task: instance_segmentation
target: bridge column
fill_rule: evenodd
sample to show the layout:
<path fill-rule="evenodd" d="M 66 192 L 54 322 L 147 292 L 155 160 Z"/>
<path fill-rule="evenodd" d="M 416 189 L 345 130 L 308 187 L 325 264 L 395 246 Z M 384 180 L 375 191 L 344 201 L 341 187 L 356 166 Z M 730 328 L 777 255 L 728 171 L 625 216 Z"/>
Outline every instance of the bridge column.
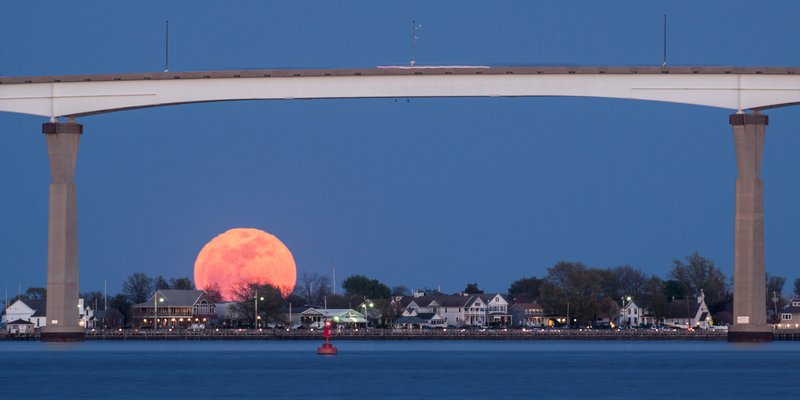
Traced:
<path fill-rule="evenodd" d="M 82 125 L 71 121 L 66 123 L 52 122 L 43 124 L 42 131 L 45 135 L 52 178 L 49 193 L 48 260 L 47 287 L 46 326 L 42 328 L 41 337 L 43 341 L 81 341 L 84 337 L 84 329 L 79 326 L 78 297 L 78 264 L 76 186 L 74 182 L 74 176 L 79 140 L 83 130 Z"/>
<path fill-rule="evenodd" d="M 768 121 L 768 117 L 757 112 L 752 114 L 734 114 L 729 117 L 733 132 L 738 169 L 736 184 L 734 256 L 734 290 L 733 325 L 728 332 L 728 340 L 732 342 L 763 342 L 772 340 L 772 329 L 766 322 L 763 191 L 760 171 L 765 131 Z"/>

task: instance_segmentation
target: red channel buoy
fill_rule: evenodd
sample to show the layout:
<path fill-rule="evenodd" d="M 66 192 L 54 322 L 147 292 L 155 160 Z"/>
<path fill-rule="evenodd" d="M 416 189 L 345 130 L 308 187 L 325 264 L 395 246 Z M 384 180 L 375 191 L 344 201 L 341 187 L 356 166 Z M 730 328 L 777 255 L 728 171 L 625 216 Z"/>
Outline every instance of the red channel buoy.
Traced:
<path fill-rule="evenodd" d="M 330 339 L 332 336 L 330 328 L 331 322 L 326 320 L 323 335 L 326 339 L 326 343 L 325 343 L 320 347 L 318 347 L 317 352 L 318 355 L 337 355 L 337 349 L 330 343 Z"/>

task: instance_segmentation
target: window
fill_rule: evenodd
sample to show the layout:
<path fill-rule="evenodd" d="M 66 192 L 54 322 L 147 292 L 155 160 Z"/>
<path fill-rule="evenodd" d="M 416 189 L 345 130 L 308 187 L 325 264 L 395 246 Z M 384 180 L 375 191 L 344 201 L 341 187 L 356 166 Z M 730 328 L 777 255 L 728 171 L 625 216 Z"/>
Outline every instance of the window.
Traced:
<path fill-rule="evenodd" d="M 783 315 L 782 313 L 782 320 L 791 320 L 792 318 L 792 314 L 788 313 L 784 313 Z"/>

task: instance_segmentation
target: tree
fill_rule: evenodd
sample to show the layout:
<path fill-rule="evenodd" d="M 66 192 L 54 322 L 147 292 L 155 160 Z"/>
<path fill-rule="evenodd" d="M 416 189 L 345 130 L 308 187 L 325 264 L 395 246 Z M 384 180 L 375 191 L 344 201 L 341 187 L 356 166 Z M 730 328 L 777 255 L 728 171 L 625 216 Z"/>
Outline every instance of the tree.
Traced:
<path fill-rule="evenodd" d="M 82 294 L 81 293 L 79 297 L 84 299 L 84 305 L 90 307 L 94 310 L 98 310 L 103 308 L 104 304 L 104 296 L 102 292 L 96 291 L 88 292 Z"/>
<path fill-rule="evenodd" d="M 140 272 L 137 272 L 128 277 L 123 283 L 122 289 L 127 299 L 135 304 L 147 301 L 153 292 L 153 279 L 149 277 L 145 274 Z"/>
<path fill-rule="evenodd" d="M 644 291 L 644 287 L 648 279 L 642 271 L 629 265 L 625 265 L 617 267 L 605 269 L 600 271 L 601 281 L 601 285 L 603 294 L 615 300 L 619 300 L 625 296 L 632 296 L 637 297 Z"/>
<path fill-rule="evenodd" d="M 510 298 L 519 301 L 523 300 L 530 301 L 537 300 L 540 296 L 540 290 L 543 280 L 539 279 L 532 275 L 530 278 L 522 278 L 513 282 L 508 289 L 508 294 Z"/>
<path fill-rule="evenodd" d="M 771 276 L 767 273 L 765 278 L 766 286 L 766 302 L 768 311 L 767 315 L 776 315 L 783 307 L 785 305 L 782 296 L 782 291 L 786 281 L 786 277 L 776 276 Z M 777 297 L 777 305 L 773 297 L 773 296 Z"/>
<path fill-rule="evenodd" d="M 688 296 L 688 292 L 686 287 L 677 280 L 672 279 L 663 282 L 663 294 L 669 303 L 674 299 L 684 299 Z"/>
<path fill-rule="evenodd" d="M 130 308 L 132 304 L 131 303 L 124 294 L 117 294 L 109 300 L 109 309 L 116 309 L 122 316 L 127 318 Z"/>
<path fill-rule="evenodd" d="M 800 278 L 797 278 L 794 282 L 794 295 L 798 297 L 800 297 Z"/>
<path fill-rule="evenodd" d="M 331 294 L 331 279 L 326 275 L 322 275 L 315 273 L 308 274 L 310 273 L 303 272 L 300 277 L 294 291 L 297 296 L 303 299 L 306 305 L 323 305 L 325 297 Z"/>
<path fill-rule="evenodd" d="M 153 286 L 154 290 L 166 290 L 171 289 L 169 282 L 162 276 L 160 275 L 153 280 Z"/>
<path fill-rule="evenodd" d="M 45 300 L 47 297 L 47 289 L 39 287 L 29 287 L 25 292 L 25 297 L 29 299 L 40 300 Z"/>
<path fill-rule="evenodd" d="M 216 303 L 222 302 L 223 300 L 219 283 L 215 282 L 211 282 L 211 283 L 207 285 L 205 289 L 203 289 L 206 294 L 210 300 Z"/>
<path fill-rule="evenodd" d="M 484 291 L 479 289 L 478 284 L 476 283 L 468 283 L 464 291 L 465 294 L 484 294 Z"/>
<path fill-rule="evenodd" d="M 644 286 L 642 296 L 642 302 L 651 312 L 657 321 L 666 316 L 668 309 L 666 282 L 657 276 L 654 275 L 648 279 Z"/>
<path fill-rule="evenodd" d="M 602 271 L 594 269 L 590 270 L 582 263 L 561 261 L 552 267 L 548 268 L 548 274 L 546 278 L 551 287 L 546 290 L 544 299 L 551 307 L 555 306 L 559 313 L 569 314 L 570 322 L 578 322 L 593 321 L 600 313 L 600 304 L 603 300 L 600 285 Z"/>
<path fill-rule="evenodd" d="M 270 323 L 284 323 L 282 311 L 286 303 L 280 290 L 276 287 L 269 284 L 264 284 L 256 282 L 243 282 L 232 285 L 234 301 L 234 310 L 238 313 L 251 321 L 255 321 L 257 315 L 259 317 L 259 326 L 263 326 Z M 257 314 L 256 316 L 256 303 L 258 304 Z"/>
<path fill-rule="evenodd" d="M 179 279 L 171 278 L 169 282 L 170 289 L 181 290 L 194 290 L 195 288 L 193 281 L 189 277 L 177 278 Z"/>
<path fill-rule="evenodd" d="M 391 289 L 391 295 L 394 296 L 406 296 L 410 295 L 410 291 L 409 291 L 408 287 L 407 287 L 403 285 L 396 285 L 398 286 L 393 286 Z"/>
<path fill-rule="evenodd" d="M 391 293 L 389 287 L 375 279 L 371 280 L 365 276 L 361 275 L 353 275 L 343 281 L 342 286 L 346 294 L 360 296 L 372 299 L 378 299 L 389 298 Z"/>
<path fill-rule="evenodd" d="M 692 297 L 699 296 L 701 290 L 704 292 L 707 304 L 719 301 L 725 298 L 728 291 L 724 274 L 716 267 L 712 261 L 703 257 L 696 252 L 685 258 L 686 263 L 679 260 L 674 260 L 674 268 L 669 274 L 687 290 L 686 297 Z"/>

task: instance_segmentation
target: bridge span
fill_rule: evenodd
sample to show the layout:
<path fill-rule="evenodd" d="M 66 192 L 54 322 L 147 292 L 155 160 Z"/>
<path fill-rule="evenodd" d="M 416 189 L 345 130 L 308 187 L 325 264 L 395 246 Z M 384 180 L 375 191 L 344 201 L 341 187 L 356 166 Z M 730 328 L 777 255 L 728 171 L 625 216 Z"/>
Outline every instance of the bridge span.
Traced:
<path fill-rule="evenodd" d="M 738 166 L 736 185 L 734 264 L 734 323 L 727 338 L 732 341 L 764 341 L 772 339 L 771 327 L 766 324 L 763 209 L 763 193 L 760 169 L 767 117 L 762 110 L 800 103 L 800 67 L 535 67 L 493 67 L 471 66 L 407 67 L 398 66 L 365 69 L 216 71 L 20 77 L 0 77 L 0 111 L 36 115 L 50 118 L 43 126 L 51 168 L 48 240 L 48 282 L 47 325 L 42 331 L 42 340 L 82 340 L 84 335 L 77 322 L 78 266 L 76 196 L 74 175 L 78 146 L 83 127 L 74 118 L 95 114 L 158 106 L 217 101 L 370 98 L 462 97 L 519 97 L 552 96 L 596 97 L 670 102 L 729 109 Z"/>

